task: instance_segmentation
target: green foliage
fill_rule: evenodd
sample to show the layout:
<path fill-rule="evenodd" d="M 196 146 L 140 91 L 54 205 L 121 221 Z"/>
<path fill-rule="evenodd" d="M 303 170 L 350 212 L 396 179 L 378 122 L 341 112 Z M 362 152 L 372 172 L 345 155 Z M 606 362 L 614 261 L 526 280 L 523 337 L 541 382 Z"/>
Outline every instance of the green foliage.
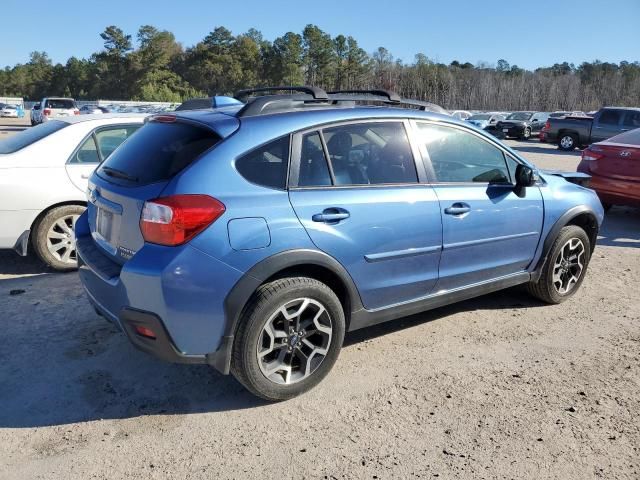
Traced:
<path fill-rule="evenodd" d="M 370 55 L 361 48 L 353 37 L 340 34 L 333 37 L 315 25 L 307 25 L 301 33 L 288 32 L 270 42 L 255 28 L 237 36 L 223 26 L 217 26 L 199 42 L 185 50 L 171 32 L 148 25 L 141 26 L 134 37 L 113 24 L 100 33 L 105 48 L 87 59 L 69 58 L 65 64 L 53 64 L 45 52 L 32 52 L 27 63 L 0 69 L 0 96 L 21 96 L 34 101 L 48 95 L 63 95 L 83 99 L 129 99 L 178 102 L 196 96 L 232 93 L 241 88 L 270 85 L 298 85 L 306 83 L 328 89 L 386 88 L 396 90 L 400 95 L 432 101 L 448 108 L 481 109 L 575 109 L 592 110 L 608 104 L 638 105 L 640 97 L 640 63 L 624 61 L 619 64 L 598 61 L 575 64 L 564 62 L 530 72 L 500 58 L 495 66 L 484 63 L 473 64 L 456 60 L 447 65 L 435 62 L 423 53 L 416 54 L 413 63 L 405 64 L 382 46 Z"/>

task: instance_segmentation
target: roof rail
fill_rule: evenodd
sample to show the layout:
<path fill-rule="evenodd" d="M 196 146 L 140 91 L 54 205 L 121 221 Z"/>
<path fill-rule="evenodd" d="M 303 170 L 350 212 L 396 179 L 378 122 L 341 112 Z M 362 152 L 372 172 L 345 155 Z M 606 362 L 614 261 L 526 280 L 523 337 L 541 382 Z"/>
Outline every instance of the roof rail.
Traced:
<path fill-rule="evenodd" d="M 315 100 L 327 100 L 329 95 L 321 88 L 310 86 L 275 86 L 273 87 L 262 87 L 258 88 L 241 90 L 235 93 L 234 98 L 241 99 L 255 93 L 270 92 L 285 91 L 303 93 L 311 95 Z"/>
<path fill-rule="evenodd" d="M 390 90 L 384 89 L 371 89 L 361 90 L 357 89 L 355 90 L 343 90 L 331 91 L 327 94 L 354 94 L 358 95 L 365 94 L 371 95 L 382 96 L 387 98 L 389 102 L 396 103 L 401 103 L 401 97 L 395 92 Z"/>
<path fill-rule="evenodd" d="M 441 113 L 447 113 L 442 107 L 428 102 L 401 98 L 398 94 L 392 91 L 381 89 L 359 90 L 345 90 L 326 92 L 320 88 L 307 86 L 279 86 L 242 90 L 236 93 L 235 98 L 242 99 L 254 93 L 285 91 L 296 93 L 253 96 L 237 113 L 237 117 L 248 117 L 280 112 L 308 107 L 326 107 L 360 103 L 380 103 L 392 106 L 416 108 L 420 110 Z"/>

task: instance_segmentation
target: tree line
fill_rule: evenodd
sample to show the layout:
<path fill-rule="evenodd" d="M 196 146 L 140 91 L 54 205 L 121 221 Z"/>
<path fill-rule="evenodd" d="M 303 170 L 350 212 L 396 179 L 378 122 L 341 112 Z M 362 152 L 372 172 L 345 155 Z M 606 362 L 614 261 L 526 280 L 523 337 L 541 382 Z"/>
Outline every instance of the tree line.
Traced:
<path fill-rule="evenodd" d="M 99 99 L 179 102 L 192 97 L 219 94 L 230 94 L 239 89 L 271 85 L 315 85 L 328 90 L 382 88 L 394 90 L 402 96 L 430 101 L 446 108 L 492 110 L 538 109 L 543 110 L 594 110 L 606 105 L 640 106 L 640 61 L 611 63 L 596 60 L 576 65 L 566 62 L 529 71 L 500 59 L 495 65 L 452 62 L 448 65 L 434 61 L 420 52 L 410 64 L 396 58 L 383 46 L 370 54 L 361 48 L 352 36 L 337 35 L 333 37 L 314 25 L 307 25 L 301 33 L 288 32 L 272 41 L 268 40 L 255 28 L 236 36 L 224 26 L 217 27 L 193 47 L 184 48 L 171 32 L 146 25 L 140 27 L 135 38 L 115 26 L 109 26 L 100 34 L 105 48 L 86 59 L 70 57 L 65 64 L 54 64 L 45 52 L 31 52 L 29 62 L 0 70 L 0 96 L 18 96 L 33 100 L 52 95 L 70 96 L 79 99 Z"/>

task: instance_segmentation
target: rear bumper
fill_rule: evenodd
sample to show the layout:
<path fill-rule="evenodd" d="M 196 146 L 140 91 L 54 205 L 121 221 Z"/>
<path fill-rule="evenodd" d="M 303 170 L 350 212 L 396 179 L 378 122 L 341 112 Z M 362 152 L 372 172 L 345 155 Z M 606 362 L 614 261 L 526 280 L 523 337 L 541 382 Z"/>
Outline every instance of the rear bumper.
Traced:
<path fill-rule="evenodd" d="M 233 337 L 225 336 L 226 317 L 224 307 L 224 299 L 242 275 L 239 271 L 188 245 L 177 247 L 164 247 L 153 245 L 145 245 L 123 266 L 118 265 L 101 252 L 87 233 L 86 213 L 77 220 L 76 227 L 79 275 L 90 301 L 98 312 L 119 327 L 136 347 L 167 361 L 179 363 L 208 363 L 224 373 L 229 372 L 230 352 Z M 146 338 L 136 333 L 135 325 L 145 326 L 155 332 L 157 339 Z"/>
<path fill-rule="evenodd" d="M 590 172 L 588 167 L 581 163 L 578 167 L 578 171 L 591 175 L 591 180 L 589 188 L 595 190 L 602 203 L 608 203 L 614 205 L 624 205 L 640 207 L 640 182 L 608 178 Z"/>

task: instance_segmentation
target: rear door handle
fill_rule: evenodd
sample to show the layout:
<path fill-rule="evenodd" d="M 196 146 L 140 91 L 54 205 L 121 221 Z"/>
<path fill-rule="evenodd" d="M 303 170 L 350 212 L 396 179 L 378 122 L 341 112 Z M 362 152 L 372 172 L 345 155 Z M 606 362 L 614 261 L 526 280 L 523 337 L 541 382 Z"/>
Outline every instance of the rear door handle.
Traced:
<path fill-rule="evenodd" d="M 456 202 L 451 206 L 444 209 L 444 213 L 450 215 L 461 215 L 469 212 L 471 209 L 469 205 L 465 203 L 461 202 Z"/>
<path fill-rule="evenodd" d="M 344 220 L 350 217 L 349 211 L 339 208 L 326 208 L 322 213 L 314 214 L 311 219 L 315 222 L 334 223 Z"/>

